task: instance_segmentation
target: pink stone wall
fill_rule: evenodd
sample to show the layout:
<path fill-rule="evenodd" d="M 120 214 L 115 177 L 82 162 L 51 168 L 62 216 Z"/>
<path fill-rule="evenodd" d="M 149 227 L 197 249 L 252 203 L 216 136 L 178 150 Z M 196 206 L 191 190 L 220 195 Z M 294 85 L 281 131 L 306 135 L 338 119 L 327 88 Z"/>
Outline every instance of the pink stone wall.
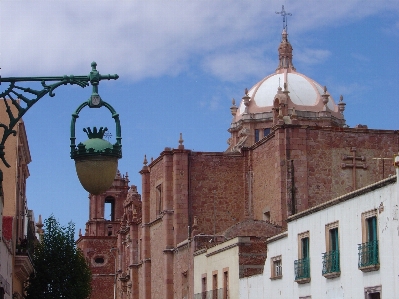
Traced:
<path fill-rule="evenodd" d="M 260 220 L 264 220 L 263 212 L 270 211 L 271 216 L 270 221 L 282 224 L 281 198 L 280 181 L 281 176 L 280 174 L 281 162 L 278 150 L 278 141 L 274 134 L 268 136 L 268 141 L 260 146 L 254 149 L 252 155 L 253 183 L 253 204 L 254 218 Z"/>
<path fill-rule="evenodd" d="M 243 166 L 244 158 L 240 155 L 235 155 L 229 156 L 222 153 L 193 153 L 190 157 L 190 195 L 189 199 L 192 203 L 192 216 L 197 217 L 199 233 L 211 234 L 223 231 L 232 225 L 244 219 L 245 201 L 244 193 L 245 175 Z"/>
<path fill-rule="evenodd" d="M 90 297 L 92 299 L 106 299 L 113 298 L 113 294 L 114 278 L 113 274 L 115 273 L 115 262 L 114 255 L 117 252 L 111 252 L 110 249 L 116 247 L 117 237 L 97 237 L 82 236 L 77 241 L 77 247 L 81 249 L 89 264 L 92 272 L 92 293 Z M 94 259 L 101 256 L 104 260 L 104 264 L 97 264 Z"/>
<path fill-rule="evenodd" d="M 356 156 L 362 156 L 366 159 L 356 161 L 357 164 L 366 164 L 368 169 L 356 168 L 356 185 L 357 189 L 368 185 L 394 174 L 394 168 L 389 160 L 374 159 L 377 158 L 391 158 L 399 149 L 399 143 L 398 134 L 393 131 L 365 130 L 347 129 L 342 131 L 314 130 L 308 130 L 307 153 L 309 184 L 308 182 L 309 202 L 309 206 L 313 206 L 346 193 L 352 191 L 352 168 L 342 168 L 342 163 L 352 163 L 352 160 L 347 159 L 343 160 L 343 156 L 352 156 L 351 148 L 356 146 Z"/>

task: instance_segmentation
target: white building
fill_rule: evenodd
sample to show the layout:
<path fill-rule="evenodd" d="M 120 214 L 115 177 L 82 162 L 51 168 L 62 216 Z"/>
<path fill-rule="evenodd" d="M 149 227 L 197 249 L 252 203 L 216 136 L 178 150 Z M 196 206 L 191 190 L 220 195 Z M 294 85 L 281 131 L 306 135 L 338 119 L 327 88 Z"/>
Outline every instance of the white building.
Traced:
<path fill-rule="evenodd" d="M 252 277 L 240 279 L 240 298 L 250 299 L 259 298 L 298 298 L 302 299 L 315 298 L 337 299 L 341 298 L 364 299 L 387 298 L 399 298 L 399 215 L 398 211 L 399 197 L 397 176 L 393 176 L 374 184 L 347 194 L 315 207 L 289 217 L 287 231 L 268 239 L 267 244 L 267 257 L 263 274 Z M 397 157 L 396 164 L 398 173 L 399 160 Z"/>

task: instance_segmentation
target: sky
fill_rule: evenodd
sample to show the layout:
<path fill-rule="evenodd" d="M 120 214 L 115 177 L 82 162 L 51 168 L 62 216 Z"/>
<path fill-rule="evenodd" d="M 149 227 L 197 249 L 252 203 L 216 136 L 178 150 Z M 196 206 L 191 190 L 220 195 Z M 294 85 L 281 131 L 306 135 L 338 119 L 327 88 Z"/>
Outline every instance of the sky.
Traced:
<path fill-rule="evenodd" d="M 2 77 L 89 75 L 92 61 L 96 61 L 100 74 L 119 74 L 119 80 L 101 81 L 98 91 L 103 100 L 111 104 L 119 114 L 121 120 L 123 158 L 118 162 L 121 174 L 129 173 L 130 185 L 136 185 L 141 192 L 141 171 L 144 156 L 156 158 L 167 147 L 177 148 L 180 132 L 183 136 L 185 148 L 197 151 L 223 151 L 227 148 L 228 130 L 232 118 L 230 110 L 233 97 L 239 103 L 245 91 L 276 70 L 278 63 L 277 49 L 280 42 L 283 24 L 281 15 L 276 14 L 284 5 L 286 12 L 292 14 L 288 19 L 288 37 L 293 47 L 293 62 L 296 70 L 326 87 L 336 102 L 342 94 L 346 103 L 345 118 L 350 128 L 360 123 L 370 128 L 397 130 L 399 126 L 397 92 L 399 57 L 399 0 L 298 0 L 286 1 L 272 0 L 230 1 L 226 0 L 156 1 L 82 1 L 40 0 L 34 1 L 2 0 L 0 4 L 0 64 Z M 40 213 L 44 220 L 52 214 L 64 225 L 71 221 L 84 232 L 85 224 L 89 217 L 88 193 L 82 188 L 76 175 L 74 162 L 69 155 L 71 113 L 91 95 L 91 87 L 84 88 L 68 85 L 55 90 L 55 97 L 44 97 L 30 109 L 24 117 L 32 160 L 29 166 L 30 176 L 27 181 L 27 200 L 37 219 Z M 109 142 L 114 143 L 115 125 L 107 109 L 86 109 L 81 112 L 76 124 L 77 142 L 84 142 L 87 138 L 81 129 L 90 126 L 107 126 L 113 135 Z M 28 82 L 27 87 L 40 87 Z M 3 83 L 0 87 L 2 91 L 8 86 Z"/>

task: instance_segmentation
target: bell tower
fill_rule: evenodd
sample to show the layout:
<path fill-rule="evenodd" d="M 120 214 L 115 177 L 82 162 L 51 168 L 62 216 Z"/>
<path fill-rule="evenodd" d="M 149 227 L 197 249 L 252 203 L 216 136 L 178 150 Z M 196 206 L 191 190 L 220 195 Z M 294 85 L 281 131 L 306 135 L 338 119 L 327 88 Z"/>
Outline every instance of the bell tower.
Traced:
<path fill-rule="evenodd" d="M 89 220 L 86 224 L 86 229 L 85 236 L 115 236 L 118 229 L 124 213 L 123 203 L 126 198 L 129 188 L 128 183 L 129 185 L 128 175 L 122 177 L 119 171 L 118 171 L 111 188 L 102 194 L 96 195 L 90 194 L 89 199 Z"/>
<path fill-rule="evenodd" d="M 124 210 L 124 203 L 127 197 L 129 189 L 129 182 L 128 175 L 121 175 L 118 171 L 111 187 L 106 191 L 98 195 L 89 194 L 89 220 L 87 221 L 84 236 L 80 231 L 77 243 L 78 248 L 81 249 L 92 271 L 92 291 L 91 298 L 102 299 L 114 298 L 114 288 L 116 288 L 115 280 L 117 273 L 117 262 L 119 253 L 118 246 L 118 234 L 123 220 Z"/>

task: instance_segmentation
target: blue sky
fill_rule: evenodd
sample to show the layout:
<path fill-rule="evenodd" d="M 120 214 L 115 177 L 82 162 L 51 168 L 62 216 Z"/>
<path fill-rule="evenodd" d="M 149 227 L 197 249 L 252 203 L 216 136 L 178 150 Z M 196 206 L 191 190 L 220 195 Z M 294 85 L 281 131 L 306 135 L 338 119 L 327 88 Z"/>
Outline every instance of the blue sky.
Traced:
<path fill-rule="evenodd" d="M 123 158 L 118 162 L 121 173 L 129 173 L 130 183 L 141 189 L 140 171 L 144 156 L 156 158 L 165 147 L 177 147 L 180 131 L 183 135 L 185 147 L 197 151 L 222 151 L 227 148 L 228 130 L 231 120 L 230 108 L 232 99 L 241 100 L 245 88 L 249 88 L 266 76 L 274 72 L 278 62 L 277 50 L 281 37 L 282 17 L 274 13 L 284 5 L 287 12 L 293 13 L 288 22 L 289 39 L 294 49 L 293 63 L 298 71 L 326 86 L 335 100 L 342 94 L 346 103 L 345 117 L 348 125 L 366 124 L 370 128 L 398 130 L 397 101 L 399 30 L 399 4 L 398 0 L 378 1 L 367 0 L 301 1 L 206 1 L 16 1 L 2 0 L 0 8 L 1 48 L 0 64 L 2 76 L 85 75 L 90 72 L 90 63 L 95 60 L 101 74 L 119 74 L 119 80 L 100 83 L 99 92 L 103 99 L 111 104 L 120 114 L 122 129 Z M 88 219 L 88 194 L 80 185 L 76 175 L 73 161 L 69 157 L 69 130 L 71 115 L 80 104 L 91 95 L 91 87 L 62 86 L 56 90 L 56 96 L 42 98 L 24 117 L 32 159 L 27 187 L 28 207 L 46 218 L 52 213 L 64 224 L 71 220 L 84 231 L 85 223 Z M 115 136 L 113 119 L 105 109 L 83 110 L 77 122 L 78 141 L 87 140 L 81 128 L 89 126 L 107 126 Z"/>

